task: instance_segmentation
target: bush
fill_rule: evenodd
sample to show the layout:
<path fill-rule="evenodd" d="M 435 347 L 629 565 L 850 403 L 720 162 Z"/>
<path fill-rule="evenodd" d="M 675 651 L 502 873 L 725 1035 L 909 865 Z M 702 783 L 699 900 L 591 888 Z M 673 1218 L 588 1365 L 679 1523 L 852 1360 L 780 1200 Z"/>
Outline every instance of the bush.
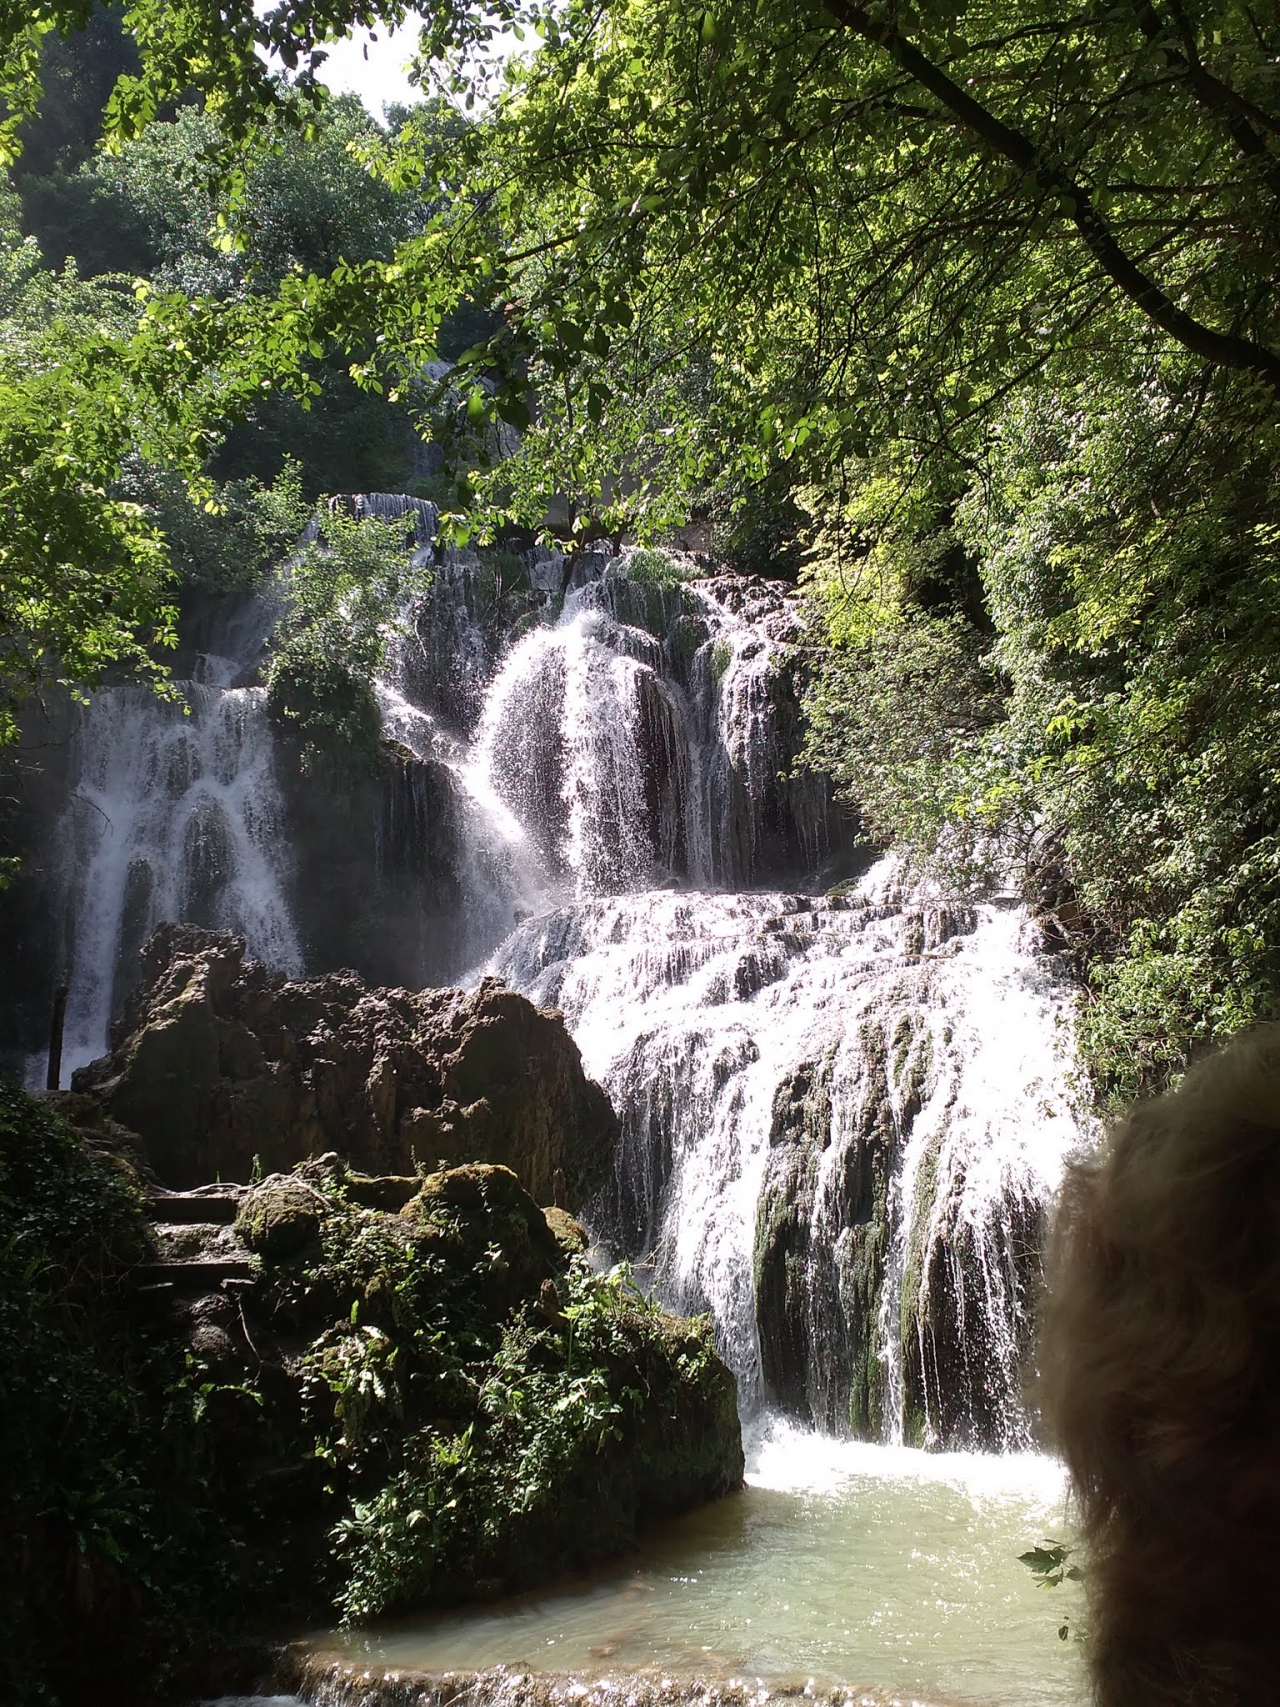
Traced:
<path fill-rule="evenodd" d="M 680 558 L 660 548 L 644 548 L 631 551 L 624 560 L 622 571 L 628 580 L 650 585 L 673 586 L 696 577 L 698 570 Z"/>
<path fill-rule="evenodd" d="M 399 1471 L 339 1524 L 335 1538 L 348 1578 L 340 1599 L 346 1617 L 359 1621 L 410 1605 L 445 1603 L 480 1592 L 502 1592 L 584 1567 L 634 1546 L 638 1522 L 730 1490 L 735 1479 L 723 1469 L 726 1442 L 737 1428 L 733 1383 L 716 1356 L 709 1321 L 676 1322 L 635 1288 L 625 1268 L 601 1277 L 577 1258 L 557 1290 L 558 1320 L 522 1312 L 509 1321 L 477 1387 L 472 1415 L 456 1432 L 427 1429 L 405 1441 Z"/>
<path fill-rule="evenodd" d="M 391 636 L 404 626 L 411 601 L 427 591 L 431 570 L 413 564 L 403 522 L 373 519 L 358 521 L 333 507 L 320 518 L 316 537 L 293 559 L 282 579 L 288 606 L 273 635 L 267 674 L 268 703 L 274 716 L 303 735 L 304 757 L 323 749 L 364 768 L 373 767 L 380 742 L 381 719 L 374 693 L 374 680 L 385 663 Z"/>
<path fill-rule="evenodd" d="M 0 1555 L 11 1566 L 3 1589 L 6 1638 L 0 1656 L 0 1694 L 11 1703 L 146 1701 L 215 1636 L 230 1582 L 229 1530 L 214 1511 L 217 1494 L 204 1453 L 201 1382 L 176 1342 L 148 1331 L 128 1288 L 128 1270 L 147 1250 L 141 1191 L 127 1164 L 106 1150 L 98 1152 L 45 1105 L 0 1081 L 0 1364 L 6 1372 L 0 1410 Z"/>
<path fill-rule="evenodd" d="M 987 739 L 1002 717 L 1003 701 L 987 645 L 961 618 L 932 618 L 919 613 L 872 629 L 860 642 L 833 648 L 821 658 L 807 693 L 806 764 L 830 774 L 842 794 L 856 803 L 871 842 L 901 851 L 910 863 L 941 878 L 945 885 L 965 894 L 989 884 L 1009 857 L 1009 806 L 991 766 Z"/>

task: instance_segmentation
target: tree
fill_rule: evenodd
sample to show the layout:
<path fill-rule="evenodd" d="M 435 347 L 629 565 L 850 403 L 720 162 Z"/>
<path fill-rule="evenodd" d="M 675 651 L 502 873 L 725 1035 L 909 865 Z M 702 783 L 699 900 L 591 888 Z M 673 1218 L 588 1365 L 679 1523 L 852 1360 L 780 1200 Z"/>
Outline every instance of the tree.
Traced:
<path fill-rule="evenodd" d="M 147 429 L 145 421 L 129 422 L 127 400 L 116 387 L 98 385 L 88 352 L 126 334 L 133 318 L 132 292 L 118 280 L 87 286 L 71 268 L 57 275 L 43 270 L 37 245 L 17 232 L 13 197 L 0 204 L 0 493 L 8 517 L 0 549 L 0 745 L 12 738 L 16 706 L 25 693 L 51 678 L 78 683 L 97 681 L 112 664 L 126 662 L 145 671 L 154 669 L 147 643 L 172 639 L 172 613 L 165 600 L 167 568 L 162 542 L 134 504 L 103 489 L 102 466 L 120 463 L 126 446 Z M 71 360 L 64 359 L 68 342 L 81 348 Z"/>
<path fill-rule="evenodd" d="M 1280 803 L 1273 799 L 1280 735 L 1272 721 L 1280 402 L 1280 23 L 1241 0 L 1108 0 L 1081 13 L 1046 0 L 874 0 L 749 0 L 732 8 L 670 0 L 500 0 L 488 9 L 440 0 L 425 10 L 424 67 L 471 122 L 411 117 L 367 163 L 422 210 L 394 251 L 279 272 L 272 295 L 157 290 L 144 297 L 133 334 L 99 346 L 94 393 L 197 438 L 275 383 L 314 395 L 314 362 L 343 355 L 357 384 L 411 401 L 428 429 L 452 440 L 465 526 L 542 522 L 553 493 L 569 494 L 569 529 L 657 531 L 709 492 L 802 503 L 810 519 L 809 583 L 844 669 L 874 667 L 878 690 L 862 699 L 828 673 L 822 756 L 856 780 L 858 754 L 878 755 L 875 808 L 886 836 L 996 835 L 1081 961 L 1096 998 L 1088 1025 L 1101 1078 L 1123 1089 L 1161 1077 L 1203 1041 L 1280 1005 Z M 200 16 L 162 0 L 141 0 L 129 18 L 140 61 L 106 106 L 106 147 L 125 149 L 165 104 L 194 91 L 211 119 L 201 168 L 222 181 L 230 238 L 260 151 L 317 122 L 316 53 L 347 23 L 395 23 L 397 7 L 288 0 L 260 18 L 246 0 Z M 75 27 L 83 7 L 6 15 L 11 111 L 30 110 L 39 29 Z M 464 303 L 500 306 L 431 394 L 423 370 Z M 978 712 L 948 734 L 925 675 L 931 657 L 962 678 Z M 498 63 L 473 52 L 501 26 L 524 32 L 528 52 Z M 44 489 L 37 439 L 13 447 L 38 474 L 13 500 L 30 509 Z M 919 714 L 876 741 L 897 692 L 914 693 Z M 269 46 L 299 74 L 289 89 L 256 54 Z M 97 489 L 109 507 L 114 475 L 104 446 Z"/>
<path fill-rule="evenodd" d="M 685 449 L 684 476 L 698 478 L 707 444 L 757 470 L 768 447 L 838 490 L 871 446 L 908 464 L 907 493 L 950 488 L 1004 400 L 1068 350 L 1084 370 L 1146 354 L 1194 361 L 1237 382 L 1219 395 L 1259 421 L 1275 410 L 1280 364 L 1276 289 L 1280 133 L 1271 41 L 1245 7 L 1112 5 L 1085 16 L 1047 4 L 894 7 L 782 6 L 768 0 L 726 11 L 618 1 L 541 18 L 541 53 L 509 72 L 509 90 L 483 127 L 471 180 L 475 211 L 439 238 L 453 265 L 490 267 L 513 304 L 502 330 L 473 360 L 504 375 L 493 408 L 519 423 L 534 394 L 556 444 L 579 444 L 587 487 L 603 441 L 626 446 L 627 422 L 655 405 Z M 682 412 L 670 377 L 697 355 L 698 396 Z M 412 270 L 435 251 L 412 245 L 401 260 Z"/>

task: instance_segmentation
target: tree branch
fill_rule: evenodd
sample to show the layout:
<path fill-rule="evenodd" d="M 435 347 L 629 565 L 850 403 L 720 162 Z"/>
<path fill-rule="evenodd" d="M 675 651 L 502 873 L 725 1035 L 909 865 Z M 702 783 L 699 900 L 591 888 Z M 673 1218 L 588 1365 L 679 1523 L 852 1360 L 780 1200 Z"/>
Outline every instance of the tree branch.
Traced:
<path fill-rule="evenodd" d="M 1264 178 L 1273 194 L 1280 200 L 1280 163 L 1271 153 L 1264 139 L 1250 122 L 1250 116 L 1272 128 L 1277 128 L 1266 114 L 1246 103 L 1204 66 L 1195 52 L 1193 40 L 1187 43 L 1186 53 L 1174 46 L 1151 0 L 1134 0 L 1135 11 L 1141 28 L 1148 41 L 1161 47 L 1167 64 L 1183 72 L 1187 83 L 1200 104 L 1224 117 L 1229 132 L 1242 154 L 1265 161 Z"/>
<path fill-rule="evenodd" d="M 1221 93 L 1221 97 L 1240 113 L 1274 134 L 1280 135 L 1280 120 L 1260 106 L 1243 96 L 1209 72 L 1201 60 L 1194 32 L 1180 0 L 1170 0 L 1170 7 L 1176 19 L 1188 61 L 1195 70 L 1213 83 Z"/>
<path fill-rule="evenodd" d="M 1280 355 L 1253 340 L 1215 331 L 1179 307 L 1121 248 L 1084 187 L 1046 156 L 1032 140 L 999 119 L 902 35 L 890 18 L 879 22 L 852 0 L 824 0 L 828 13 L 841 25 L 886 53 L 898 66 L 932 94 L 982 143 L 1036 181 L 1037 186 L 1062 196 L 1067 215 L 1103 272 L 1150 320 L 1181 345 L 1213 365 L 1253 373 L 1265 382 L 1280 401 Z"/>

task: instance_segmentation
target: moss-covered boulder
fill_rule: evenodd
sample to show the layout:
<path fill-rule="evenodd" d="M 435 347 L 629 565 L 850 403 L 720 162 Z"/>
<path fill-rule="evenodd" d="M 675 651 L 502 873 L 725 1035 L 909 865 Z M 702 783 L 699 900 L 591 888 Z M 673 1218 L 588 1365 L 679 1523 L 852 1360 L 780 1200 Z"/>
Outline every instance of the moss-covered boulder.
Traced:
<path fill-rule="evenodd" d="M 562 1252 L 567 1257 L 586 1254 L 590 1241 L 585 1226 L 565 1210 L 557 1206 L 550 1206 L 543 1210 L 546 1221 Z"/>
<path fill-rule="evenodd" d="M 291 1250 L 265 1244 L 263 1276 L 237 1303 L 255 1361 L 246 1355 L 243 1379 L 262 1394 L 261 1427 L 298 1460 L 319 1442 L 331 1495 L 321 1549 L 310 1563 L 296 1556 L 286 1568 L 311 1573 L 344 1612 L 359 1619 L 402 1607 L 452 1603 L 541 1581 L 631 1546 L 642 1524 L 740 1487 L 742 1459 L 734 1380 L 716 1354 L 708 1322 L 674 1318 L 643 1297 L 623 1271 L 597 1276 L 565 1248 L 581 1230 L 562 1212 L 540 1210 L 509 1169 L 477 1163 L 431 1174 L 398 1213 L 367 1208 L 351 1199 L 359 1184 L 337 1163 L 326 1180 L 312 1163 L 305 1181 L 267 1180 L 245 1199 L 239 1223 L 256 1226 L 263 1205 L 321 1198 L 310 1239 Z"/>
<path fill-rule="evenodd" d="M 318 1240 L 326 1203 L 320 1192 L 306 1182 L 295 1177 L 276 1175 L 250 1189 L 240 1207 L 235 1224 L 236 1234 L 251 1252 L 273 1262 L 293 1256 Z"/>
<path fill-rule="evenodd" d="M 0 1353 L 8 1376 L 0 1406 L 0 1561 L 23 1566 L 0 1585 L 8 1620 L 0 1693 L 19 1704 L 92 1699 L 101 1707 L 148 1707 L 157 1698 L 222 1693 L 248 1680 L 213 1665 L 232 1655 L 248 1607 L 258 1626 L 449 1604 L 542 1582 L 630 1546 L 644 1523 L 738 1488 L 743 1470 L 733 1378 L 715 1353 L 708 1322 L 674 1319 L 642 1295 L 624 1272 L 594 1275 L 507 1168 L 473 1164 L 419 1179 L 355 1175 L 332 1154 L 255 1185 L 175 1200 L 147 1192 L 110 1141 L 118 1129 L 74 1130 L 50 1107 L 0 1085 Z"/>
<path fill-rule="evenodd" d="M 537 1294 L 543 1282 L 565 1266 L 564 1254 L 545 1216 L 508 1167 L 474 1164 L 428 1175 L 419 1193 L 400 1214 L 427 1252 L 455 1271 L 474 1275 L 488 1305 L 499 1312 Z"/>

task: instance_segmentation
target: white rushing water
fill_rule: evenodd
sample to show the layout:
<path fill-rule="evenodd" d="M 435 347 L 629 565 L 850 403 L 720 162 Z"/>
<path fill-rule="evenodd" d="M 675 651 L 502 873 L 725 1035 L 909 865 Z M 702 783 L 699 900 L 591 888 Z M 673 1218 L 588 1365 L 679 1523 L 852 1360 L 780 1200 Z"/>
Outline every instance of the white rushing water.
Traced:
<path fill-rule="evenodd" d="M 263 688 L 227 686 L 235 671 L 233 660 L 208 658 L 202 681 L 177 684 L 177 698 L 161 701 L 148 686 L 104 688 L 94 695 L 78 734 L 79 776 L 63 825 L 70 969 L 63 1070 L 73 1069 L 105 1051 L 108 1022 L 119 1006 L 122 978 L 157 922 L 180 919 L 243 933 L 252 955 L 287 971 L 301 970 L 301 954 L 286 895 L 288 864 L 281 797 L 274 773 L 272 741 Z"/>
<path fill-rule="evenodd" d="M 748 1410 L 763 1400 L 755 1263 L 758 1212 L 779 1140 L 779 1102 L 801 1078 L 822 1087 L 806 1208 L 810 1246 L 838 1257 L 849 1236 L 847 1177 L 868 1149 L 886 1150 L 888 1243 L 878 1334 L 884 1368 L 883 1434 L 902 1439 L 908 1398 L 898 1348 L 910 1251 L 917 1295 L 940 1267 L 962 1309 L 977 1305 L 982 1318 L 967 1323 L 979 1381 L 1010 1445 L 1019 1439 L 1020 1314 L 1014 1253 L 1019 1205 L 1033 1217 L 1057 1187 L 1065 1154 L 1082 1141 L 1068 1069 L 1066 992 L 1026 945 L 1027 923 L 1018 910 L 979 907 L 970 928 L 928 944 L 929 911 L 894 899 L 883 865 L 851 897 L 831 900 L 786 894 L 647 893 L 584 904 L 522 924 L 489 965 L 540 1003 L 562 1008 L 592 1074 L 606 1085 L 624 1123 L 605 1229 L 650 1262 L 658 1288 L 680 1308 L 712 1310 Z M 812 1353 L 838 1358 L 851 1336 L 816 1320 Z M 926 1355 L 919 1369 L 933 1429 L 940 1411 L 927 1390 L 931 1367 Z M 952 1256 L 970 1272 L 951 1273 Z"/>
<path fill-rule="evenodd" d="M 785 672 L 795 631 L 784 599 L 742 582 L 659 589 L 633 585 L 615 572 L 569 596 L 557 621 L 533 628 L 501 658 L 482 697 L 460 775 L 508 852 L 511 893 L 528 914 L 484 965 L 542 1004 L 562 1008 L 590 1072 L 607 1087 L 624 1124 L 611 1187 L 590 1212 L 604 1242 L 638 1261 L 674 1307 L 711 1311 L 747 1410 L 777 1402 L 828 1427 L 922 1442 L 1016 1446 L 1027 1439 L 1020 1393 L 1037 1243 L 1066 1155 L 1089 1138 L 1071 1077 L 1070 995 L 1018 906 L 947 907 L 904 889 L 890 860 L 836 899 L 757 887 L 772 822 L 783 815 Z M 803 798 L 787 823 L 791 871 L 814 871 L 824 820 Z"/>

